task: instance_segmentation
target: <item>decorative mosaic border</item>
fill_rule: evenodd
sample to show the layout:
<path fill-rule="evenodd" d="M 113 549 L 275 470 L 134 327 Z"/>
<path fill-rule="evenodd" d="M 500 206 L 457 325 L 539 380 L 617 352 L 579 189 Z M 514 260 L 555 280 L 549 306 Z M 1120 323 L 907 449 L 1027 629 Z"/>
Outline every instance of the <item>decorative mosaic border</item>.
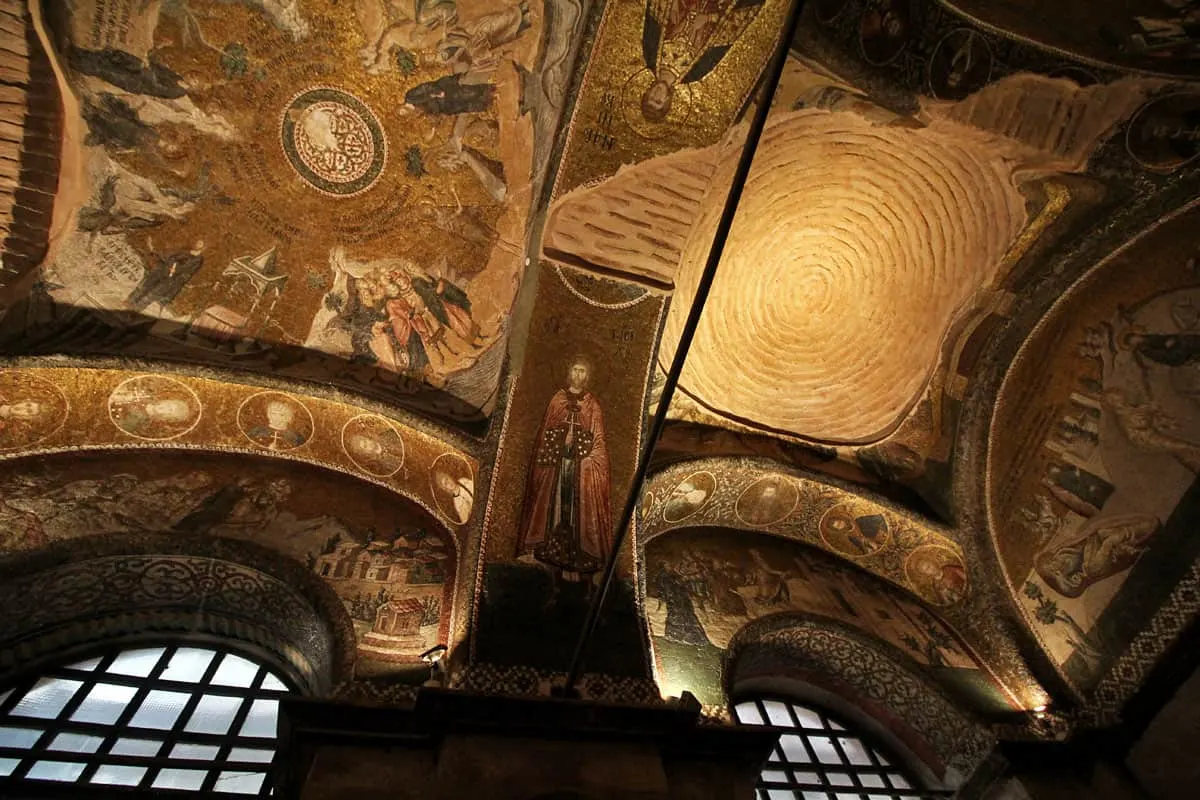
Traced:
<path fill-rule="evenodd" d="M 348 422 L 363 416 L 361 409 L 348 404 L 284 392 L 264 392 L 253 386 L 190 376 L 168 377 L 125 370 L 26 367 L 0 370 L 0 379 L 7 382 L 14 397 L 46 385 L 59 396 L 61 421 L 51 430 L 30 431 L 22 440 L 1 442 L 0 460 L 82 449 L 188 449 L 249 454 L 302 461 L 349 475 L 392 491 L 417 504 L 445 524 L 459 545 L 459 532 L 470 519 L 455 518 L 445 499 L 438 494 L 430 478 L 434 461 L 448 453 L 462 462 L 473 481 L 480 466 L 475 457 L 399 420 L 376 415 L 378 423 L 391 428 L 404 443 L 403 469 L 398 466 L 388 478 L 381 478 L 356 463 L 342 441 L 342 431 Z M 162 382 L 192 393 L 197 399 L 192 426 L 166 440 L 153 440 L 134 436 L 110 419 L 109 404 L 121 384 L 135 377 Z M 257 442 L 243 428 L 239 412 L 249 400 L 266 394 L 278 395 L 281 402 L 291 405 L 308 425 L 298 430 L 299 443 L 276 447 Z"/>
<path fill-rule="evenodd" d="M 1142 686 L 1150 671 L 1172 647 L 1186 627 L 1200 615 L 1200 561 L 1197 561 L 1146 626 L 1136 636 L 1125 651 L 1097 686 L 1092 696 L 1077 718 L 1082 726 L 1092 728 L 1113 725 L 1120 721 L 1122 708 Z"/>
<path fill-rule="evenodd" d="M 478 662 L 451 678 L 450 688 L 483 693 L 516 696 L 550 696 L 552 688 L 565 680 L 565 673 L 522 666 L 512 666 Z M 585 673 L 580 679 L 578 687 L 581 698 L 589 701 L 622 705 L 661 705 L 665 703 L 656 684 L 648 679 L 613 676 L 595 673 Z"/>
<path fill-rule="evenodd" d="M 756 661 L 770 673 L 778 666 L 782 678 L 790 671 L 812 672 L 847 685 L 860 697 L 893 714 L 922 738 L 946 766 L 968 776 L 993 748 L 994 739 L 981 724 L 960 712 L 956 705 L 936 687 L 919 677 L 915 669 L 907 667 L 907 658 L 901 654 L 884 651 L 879 644 L 825 622 L 813 622 L 789 616 L 765 619 L 744 629 L 732 643 L 726 662 L 726 685 L 729 690 L 744 676 L 748 665 Z"/>
<path fill-rule="evenodd" d="M 39 647 L 61 648 L 96 640 L 98 636 L 138 633 L 162 627 L 139 627 L 138 615 L 151 614 L 169 630 L 198 630 L 250 640 L 272 650 L 303 674 L 314 690 L 321 691 L 352 674 L 356 650 L 353 623 L 333 590 L 298 563 L 256 544 L 200 535 L 138 533 L 88 536 L 0 560 L 0 606 L 6 610 L 0 628 L 0 670 L 16 668 L 41 654 Z"/>
<path fill-rule="evenodd" d="M 213 559 L 178 556 L 119 556 L 69 564 L 7 583 L 0 595 L 6 625 L 0 631 L 0 671 L 15 671 L 36 660 L 76 646 L 127 635 L 154 632 L 205 633 L 248 641 L 273 651 L 302 676 L 310 689 L 318 691 L 326 685 L 332 668 L 333 646 L 326 622 L 292 587 L 276 578 L 237 564 Z"/>

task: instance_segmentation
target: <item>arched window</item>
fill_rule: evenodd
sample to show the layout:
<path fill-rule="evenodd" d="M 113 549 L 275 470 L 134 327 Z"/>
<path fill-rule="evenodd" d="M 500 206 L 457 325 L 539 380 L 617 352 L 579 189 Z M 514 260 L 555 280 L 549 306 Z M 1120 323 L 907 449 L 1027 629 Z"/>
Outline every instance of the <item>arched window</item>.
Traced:
<path fill-rule="evenodd" d="M 237 795 L 266 795 L 272 790 L 268 778 L 274 758 L 279 697 L 291 690 L 279 674 L 260 662 L 226 648 L 187 644 L 166 644 L 106 652 L 46 670 L 0 692 L 0 782 L 19 780 L 118 786 Z"/>
<path fill-rule="evenodd" d="M 751 725 L 769 725 L 790 730 L 781 736 L 760 776 L 757 793 L 759 800 L 894 800 L 932 797 L 932 793 L 921 789 L 911 773 L 878 743 L 871 741 L 864 733 L 822 709 L 785 699 L 755 698 L 738 702 L 734 709 L 738 722 Z"/>

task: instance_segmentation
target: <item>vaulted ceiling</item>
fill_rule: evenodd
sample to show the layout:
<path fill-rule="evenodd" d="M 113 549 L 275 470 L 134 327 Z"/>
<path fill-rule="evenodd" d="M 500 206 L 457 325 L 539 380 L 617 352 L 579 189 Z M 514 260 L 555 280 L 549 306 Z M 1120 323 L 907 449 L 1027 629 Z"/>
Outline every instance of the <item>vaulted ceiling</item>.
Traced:
<path fill-rule="evenodd" d="M 584 1 L 169 0 L 144 5 L 49 1 L 0 9 L 0 227 L 5 235 L 0 300 L 0 541 L 10 557 L 105 534 L 199 533 L 255 540 L 305 565 L 341 598 L 358 642 L 359 678 L 406 670 L 439 641 L 463 670 L 493 664 L 560 670 L 621 511 L 743 148 L 760 78 L 790 3 L 622 0 L 595 9 Z M 1198 90 L 1192 2 L 1054 3 L 927 0 L 815 0 L 806 5 L 640 504 L 634 535 L 621 554 L 609 646 L 592 670 L 660 680 L 720 704 L 721 656 L 750 621 L 780 613 L 818 616 L 905 655 L 916 672 L 982 715 L 1058 702 L 1105 714 L 1138 684 L 1130 652 L 1161 654 L 1173 633 L 1142 641 L 1155 615 L 1186 619 L 1179 593 L 1194 580 L 1193 481 L 1200 466 L 1195 371 L 1200 314 L 1193 241 Z M 564 458 L 583 474 L 565 495 Z"/>

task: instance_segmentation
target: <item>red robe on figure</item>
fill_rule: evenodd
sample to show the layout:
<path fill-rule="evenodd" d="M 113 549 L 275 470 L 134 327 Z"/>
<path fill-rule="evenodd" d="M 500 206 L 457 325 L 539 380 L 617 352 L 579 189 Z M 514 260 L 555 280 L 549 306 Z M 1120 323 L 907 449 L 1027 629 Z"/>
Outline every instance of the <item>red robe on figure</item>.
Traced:
<path fill-rule="evenodd" d="M 532 551 L 537 560 L 573 573 L 591 573 L 600 570 L 608 555 L 613 539 L 609 464 L 602 411 L 594 395 L 588 392 L 560 389 L 551 398 L 536 441 L 536 448 L 529 475 L 517 548 L 517 556 Z"/>

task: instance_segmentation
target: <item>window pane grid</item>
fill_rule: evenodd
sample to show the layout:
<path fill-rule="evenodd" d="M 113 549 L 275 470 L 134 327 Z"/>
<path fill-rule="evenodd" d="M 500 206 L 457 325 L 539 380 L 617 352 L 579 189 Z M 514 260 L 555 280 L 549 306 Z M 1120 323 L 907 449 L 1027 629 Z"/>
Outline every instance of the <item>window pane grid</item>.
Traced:
<path fill-rule="evenodd" d="M 918 800 L 924 800 L 941 794 L 918 789 L 914 779 L 879 753 L 878 748 L 868 738 L 819 709 L 773 698 L 759 698 L 738 703 L 735 708 L 735 717 L 744 724 L 773 726 L 784 729 L 759 779 L 757 793 L 759 800 Z"/>
<path fill-rule="evenodd" d="M 287 685 L 266 667 L 233 653 L 191 646 L 158 646 L 126 650 L 56 668 L 0 692 L 0 780 L 52 781 L 210 794 L 268 796 L 271 792 L 278 699 L 287 692 Z"/>
<path fill-rule="evenodd" d="M 102 676 L 102 683 L 139 688 L 144 686 L 165 691 L 186 692 L 193 692 L 197 684 L 162 678 L 129 676 L 109 673 Z M 260 687 L 254 688 L 242 688 L 213 684 L 205 687 L 205 693 L 212 696 L 251 697 L 269 699 L 278 698 L 288 692 Z M 63 669 L 44 672 L 42 677 L 57 678 L 68 680 L 87 680 L 94 676 L 90 674 Z"/>
<path fill-rule="evenodd" d="M 116 739 L 115 731 L 127 729 L 132 719 L 145 702 L 150 692 L 150 687 L 146 685 L 136 689 L 133 697 L 123 710 L 117 722 L 98 750 L 102 754 L 108 755 Z M 165 669 L 168 655 L 175 648 L 164 648 L 153 662 L 146 676 L 152 679 L 161 675 Z M 108 673 L 117 662 L 130 661 L 126 652 L 110 656 L 96 671 L 99 675 Z M 80 777 L 80 782 L 90 782 L 100 768 L 100 763 L 89 763 Z M 145 771 L 138 777 L 145 778 Z M 147 657 L 143 662 L 150 661 Z"/>
<path fill-rule="evenodd" d="M 229 731 L 236 734 L 241 731 L 253 702 L 248 700 L 244 700 L 235 713 Z M 202 791 L 211 792 L 215 790 L 218 778 L 224 778 L 227 772 L 218 773 L 215 769 L 209 773 L 205 781 Z M 232 745 L 227 741 L 220 749 L 218 757 L 218 763 L 223 763 L 227 761 Z M 260 687 L 265 675 L 265 669 L 259 668 L 254 675 L 250 685 L 255 688 Z M 260 771 L 253 766 L 243 772 L 255 773 Z M 229 658 L 227 655 L 223 662 Z"/>

